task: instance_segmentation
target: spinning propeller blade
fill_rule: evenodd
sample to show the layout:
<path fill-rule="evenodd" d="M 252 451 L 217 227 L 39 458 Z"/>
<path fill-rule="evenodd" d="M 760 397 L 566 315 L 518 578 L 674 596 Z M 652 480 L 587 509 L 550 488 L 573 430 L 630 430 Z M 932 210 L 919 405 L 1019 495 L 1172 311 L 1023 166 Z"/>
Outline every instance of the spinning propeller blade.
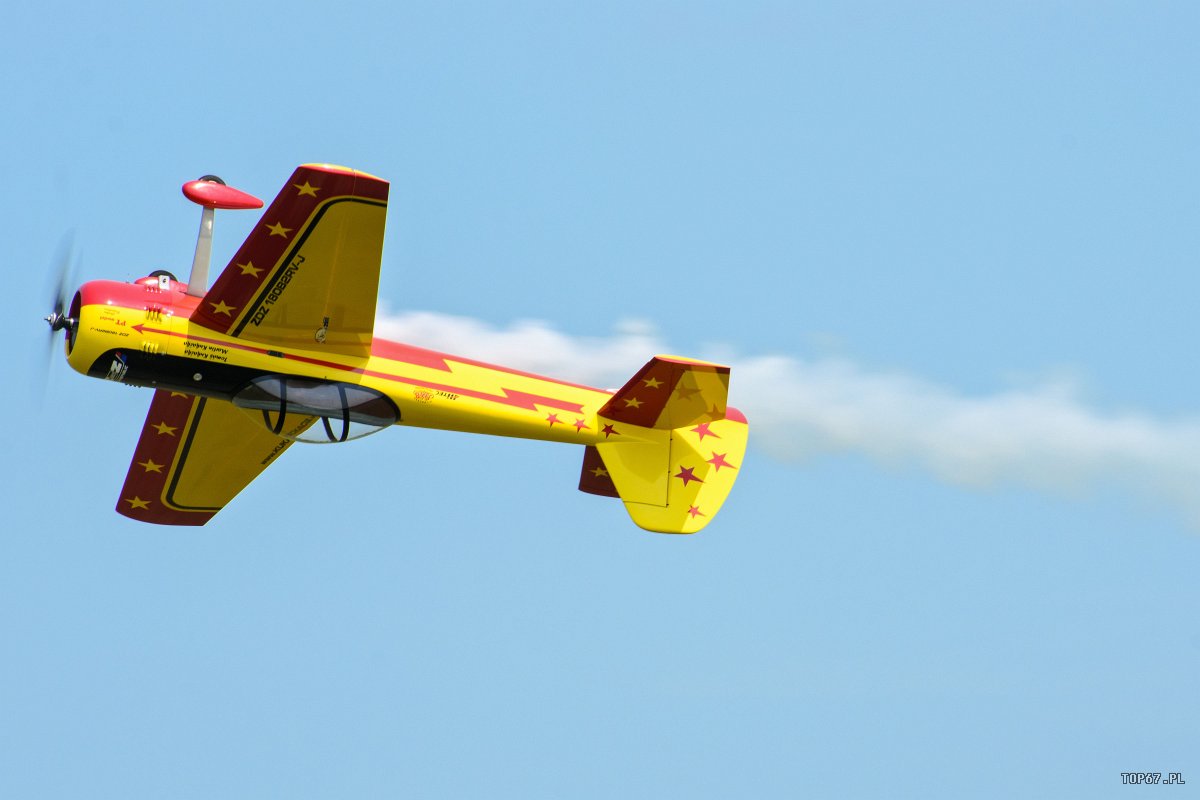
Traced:
<path fill-rule="evenodd" d="M 42 378 L 41 387 L 44 396 L 49 364 L 53 356 L 55 333 L 62 330 L 72 331 L 78 321 L 66 315 L 73 286 L 73 282 L 78 266 L 74 252 L 73 235 L 68 233 L 62 239 L 57 249 L 50 273 L 50 281 L 53 288 L 51 299 L 51 312 L 44 319 L 50 327 L 50 331 L 41 365 Z"/>
<path fill-rule="evenodd" d="M 63 239 L 59 246 L 55 259 L 53 273 L 56 277 L 55 286 L 51 301 L 52 308 L 51 312 L 45 319 L 50 326 L 52 333 L 68 327 L 74 322 L 64 315 L 68 299 L 67 294 L 71 287 L 73 251 L 73 236 L 69 233 Z"/>

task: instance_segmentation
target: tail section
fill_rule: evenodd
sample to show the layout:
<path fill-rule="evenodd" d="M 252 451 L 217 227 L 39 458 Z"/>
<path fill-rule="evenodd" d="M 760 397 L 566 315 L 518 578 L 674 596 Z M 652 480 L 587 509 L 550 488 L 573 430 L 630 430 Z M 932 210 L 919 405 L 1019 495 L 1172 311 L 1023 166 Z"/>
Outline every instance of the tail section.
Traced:
<path fill-rule="evenodd" d="M 581 491 L 620 498 L 636 524 L 648 530 L 667 533 L 692 533 L 701 529 L 716 515 L 735 482 L 746 447 L 749 424 L 742 413 L 726 405 L 730 368 L 710 363 L 662 356 L 653 359 L 601 408 L 599 426 L 607 439 L 586 450 L 580 484 Z"/>

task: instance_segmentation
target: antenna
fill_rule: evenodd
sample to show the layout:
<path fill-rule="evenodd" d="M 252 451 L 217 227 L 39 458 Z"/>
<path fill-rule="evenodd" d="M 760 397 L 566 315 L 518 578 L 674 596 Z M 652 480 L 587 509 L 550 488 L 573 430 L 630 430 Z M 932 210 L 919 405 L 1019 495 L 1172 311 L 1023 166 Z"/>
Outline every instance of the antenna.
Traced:
<path fill-rule="evenodd" d="M 263 207 L 263 201 L 245 192 L 229 186 L 220 178 L 214 175 L 206 175 L 182 185 L 182 192 L 189 200 L 202 206 L 202 216 L 190 275 L 187 284 L 187 294 L 198 297 L 204 296 L 208 288 L 208 276 L 211 254 L 215 209 L 255 209 Z"/>

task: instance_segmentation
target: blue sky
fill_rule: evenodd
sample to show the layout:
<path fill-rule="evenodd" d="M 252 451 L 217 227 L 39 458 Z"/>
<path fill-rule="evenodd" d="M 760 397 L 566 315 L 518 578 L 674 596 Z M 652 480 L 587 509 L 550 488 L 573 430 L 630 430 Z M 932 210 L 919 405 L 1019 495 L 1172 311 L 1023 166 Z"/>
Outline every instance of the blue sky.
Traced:
<path fill-rule="evenodd" d="M 1200 56 L 1195 46 L 1200 14 L 1186 3 L 844 3 L 618 4 L 208 4 L 177 11 L 152 4 L 21 6 L 9 12 L 1 144 L 8 155 L 3 215 L 18 340 L 5 383 L 14 413 L 2 475 L 7 518 L 0 542 L 0 795 L 20 797 L 1129 796 L 1121 771 L 1179 772 L 1200 786 L 1200 588 L 1200 383 L 1192 366 L 1200 241 Z M 203 530 L 142 527 L 112 512 L 150 394 L 80 377 L 56 356 L 44 401 L 36 400 L 51 263 L 64 232 L 73 230 L 85 278 L 134 279 L 160 267 L 186 274 L 199 217 L 178 186 L 207 172 L 269 200 L 297 163 L 346 163 L 392 180 L 379 329 L 467 355 L 615 385 L 657 350 L 725 359 L 733 366 L 731 400 L 751 416 L 751 449 L 722 516 L 697 537 L 657 537 L 634 528 L 618 504 L 575 492 L 580 452 L 554 445 L 397 428 L 345 446 L 295 447 Z M 219 213 L 213 262 L 224 264 L 257 215 Z"/>

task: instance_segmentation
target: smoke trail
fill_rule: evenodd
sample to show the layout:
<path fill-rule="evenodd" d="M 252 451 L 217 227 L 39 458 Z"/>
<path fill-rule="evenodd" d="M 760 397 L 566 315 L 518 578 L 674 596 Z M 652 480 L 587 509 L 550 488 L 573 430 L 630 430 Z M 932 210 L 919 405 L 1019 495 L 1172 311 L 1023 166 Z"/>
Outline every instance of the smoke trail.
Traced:
<path fill-rule="evenodd" d="M 1082 492 L 1119 485 L 1173 503 L 1200 525 L 1200 420 L 1168 420 L 1137 413 L 1111 414 L 1087 406 L 1067 384 L 1051 384 L 973 397 L 908 375 L 868 371 L 845 359 L 808 360 L 787 355 L 720 358 L 734 366 L 730 399 L 751 418 L 751 443 L 780 461 L 795 462 L 828 452 L 860 453 L 886 465 L 924 467 L 946 482 L 976 487 L 1007 484 L 1057 491 Z M 503 329 L 472 319 L 425 312 L 396 315 L 381 313 L 376 330 L 384 337 L 592 385 L 619 386 L 654 353 L 671 352 L 648 325 L 623 322 L 610 338 L 570 337 L 541 322 L 519 322 Z"/>

